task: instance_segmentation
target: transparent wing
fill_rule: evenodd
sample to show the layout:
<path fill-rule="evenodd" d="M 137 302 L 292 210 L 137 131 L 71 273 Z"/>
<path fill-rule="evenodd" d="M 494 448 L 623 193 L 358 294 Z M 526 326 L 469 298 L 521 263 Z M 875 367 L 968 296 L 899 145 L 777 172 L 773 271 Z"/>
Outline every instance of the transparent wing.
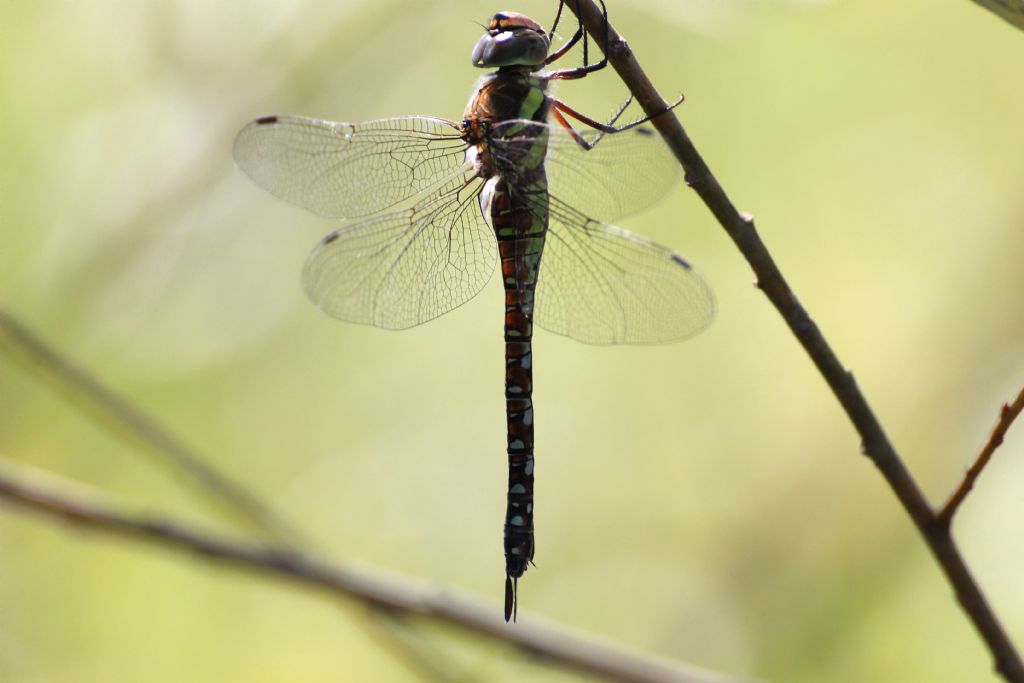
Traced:
<path fill-rule="evenodd" d="M 541 262 L 536 295 L 535 322 L 545 329 L 590 344 L 648 344 L 678 341 L 697 334 L 709 325 L 714 315 L 715 303 L 710 287 L 680 255 L 643 237 L 617 227 L 590 219 L 558 199 L 549 197 L 549 229 Z"/>
<path fill-rule="evenodd" d="M 410 208 L 380 215 L 345 226 L 325 237 L 311 253 L 303 270 L 303 285 L 310 299 L 329 315 L 343 320 L 391 329 L 404 329 L 428 321 L 465 303 L 480 291 L 491 275 L 496 259 L 495 237 L 481 214 L 477 199 L 483 182 L 467 175 L 451 181 Z"/>
<path fill-rule="evenodd" d="M 461 177 L 468 167 L 465 158 L 466 147 L 456 123 L 444 119 L 418 116 L 376 120 L 359 123 L 334 122 L 295 116 L 269 116 L 252 121 L 240 131 L 234 142 L 233 155 L 240 168 L 258 184 L 276 196 L 325 217 L 338 218 L 362 217 L 394 207 L 410 198 L 440 186 L 455 176 Z"/>
<path fill-rule="evenodd" d="M 681 168 L 669 149 L 653 127 L 645 125 L 617 133 L 606 134 L 597 139 L 599 134 L 589 129 L 577 131 L 588 142 L 598 141 L 590 151 L 580 145 L 564 127 L 557 123 L 535 124 L 524 126 L 535 138 L 539 129 L 546 130 L 548 137 L 548 153 L 545 161 L 550 192 L 571 205 L 582 208 L 590 215 L 610 221 L 632 214 L 652 205 L 667 194 L 681 177 Z M 528 122 L 512 121 L 494 127 L 494 138 L 500 138 L 505 127 L 522 126 Z M 517 143 L 521 136 L 514 136 L 511 141 L 491 140 L 497 146 Z"/>

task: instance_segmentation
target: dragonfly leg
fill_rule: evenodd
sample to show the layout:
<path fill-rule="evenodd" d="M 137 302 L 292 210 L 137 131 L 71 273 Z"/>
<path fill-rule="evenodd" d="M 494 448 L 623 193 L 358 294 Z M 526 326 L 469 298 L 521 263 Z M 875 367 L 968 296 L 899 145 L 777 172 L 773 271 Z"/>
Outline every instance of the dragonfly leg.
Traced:
<path fill-rule="evenodd" d="M 572 47 L 582 39 L 583 45 L 583 66 L 575 68 L 555 71 L 545 75 L 550 80 L 569 80 L 582 78 L 607 66 L 607 53 L 610 42 L 609 24 L 607 16 L 607 9 L 603 0 L 597 0 L 601 6 L 604 28 L 604 35 L 602 49 L 602 60 L 593 64 L 589 64 L 588 35 L 584 27 L 582 18 L 578 18 L 578 27 L 573 37 L 546 59 L 544 65 L 550 64 L 564 56 Z M 559 19 L 566 0 L 561 0 L 554 24 L 552 28 L 553 33 Z"/>
<path fill-rule="evenodd" d="M 560 100 L 554 99 L 553 106 L 556 111 L 561 112 L 603 133 L 616 133 L 624 131 L 650 121 L 658 116 L 679 106 L 684 100 L 682 93 L 676 100 L 660 111 L 652 115 L 642 117 L 622 126 L 613 125 L 632 101 L 632 94 L 608 123 L 603 123 L 583 114 Z"/>
<path fill-rule="evenodd" d="M 633 99 L 631 94 L 608 122 L 603 123 L 585 115 L 558 99 L 553 99 L 551 114 L 555 121 L 565 128 L 572 138 L 584 149 L 588 151 L 594 147 L 606 134 L 622 132 L 651 120 L 653 116 L 646 116 L 623 126 L 614 125 Z M 565 117 L 563 113 L 599 131 L 596 137 L 591 141 L 587 141 L 571 124 Z M 654 116 L 656 116 L 675 108 L 684 100 L 682 95 L 676 101 Z"/>
<path fill-rule="evenodd" d="M 632 95 L 612 118 L 609 124 L 603 124 L 580 113 L 559 100 L 554 100 L 554 105 L 551 111 L 551 115 L 558 123 L 564 127 L 577 144 L 585 150 L 590 151 L 602 139 L 607 132 L 617 130 L 611 127 L 631 101 Z M 600 131 L 593 141 L 587 141 L 572 125 L 561 112 L 563 111 Z"/>
<path fill-rule="evenodd" d="M 629 96 L 608 123 L 603 123 L 571 108 L 568 104 L 559 99 L 555 99 L 552 103 L 556 112 L 566 114 L 576 120 L 604 133 L 620 133 L 645 123 L 677 108 L 683 101 L 684 97 L 681 93 L 678 98 L 663 110 L 651 116 L 644 116 L 623 126 L 615 126 L 614 124 L 623 113 L 633 100 L 633 95 Z"/>
<path fill-rule="evenodd" d="M 565 118 L 558 109 L 554 108 L 550 111 L 552 116 L 561 126 L 563 126 L 576 143 L 582 148 L 587 151 L 591 150 L 598 140 L 591 142 L 587 141 Z M 603 132 L 598 135 L 603 136 Z"/>
<path fill-rule="evenodd" d="M 570 39 L 553 53 L 546 58 L 544 64 L 547 65 L 556 61 L 563 56 L 585 36 L 581 21 L 576 31 Z M 566 3 L 563 0 L 559 5 L 557 12 L 549 33 L 553 38 Z"/>

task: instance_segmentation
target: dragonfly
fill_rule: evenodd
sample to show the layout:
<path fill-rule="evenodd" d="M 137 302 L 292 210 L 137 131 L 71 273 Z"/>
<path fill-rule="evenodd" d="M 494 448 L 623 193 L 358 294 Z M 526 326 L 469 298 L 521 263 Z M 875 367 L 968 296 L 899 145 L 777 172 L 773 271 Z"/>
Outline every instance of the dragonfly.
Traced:
<path fill-rule="evenodd" d="M 549 93 L 551 82 L 582 78 L 606 66 L 607 58 L 589 64 L 586 33 L 581 21 L 574 35 L 553 52 L 550 43 L 563 8 L 561 3 L 550 33 L 526 15 L 509 11 L 494 14 L 471 54 L 472 66 L 492 70 L 480 79 L 460 121 L 419 115 L 349 123 L 286 115 L 263 116 L 247 124 L 236 137 L 233 152 L 237 164 L 251 179 L 277 197 L 343 224 L 317 243 L 303 267 L 302 282 L 306 294 L 324 312 L 340 320 L 402 330 L 427 322 L 464 304 L 481 291 L 499 262 L 504 294 L 505 400 L 507 423 L 508 488 L 503 537 L 505 561 L 504 621 L 517 614 L 518 582 L 534 559 L 534 472 L 533 325 L 588 344 L 659 344 L 686 339 L 707 328 L 714 315 L 714 298 L 708 284 L 679 253 L 602 220 L 614 220 L 646 208 L 665 195 L 679 179 L 679 165 L 645 118 L 618 127 L 614 124 L 630 101 L 606 124 L 582 114 Z M 582 40 L 583 67 L 545 70 Z"/>

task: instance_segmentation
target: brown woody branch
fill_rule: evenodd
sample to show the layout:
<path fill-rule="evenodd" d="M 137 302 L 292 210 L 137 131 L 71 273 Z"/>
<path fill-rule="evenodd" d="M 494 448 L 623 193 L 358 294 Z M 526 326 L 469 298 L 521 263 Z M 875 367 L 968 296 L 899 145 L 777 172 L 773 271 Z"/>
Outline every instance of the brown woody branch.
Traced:
<path fill-rule="evenodd" d="M 1022 388 L 1012 403 L 1002 405 L 1000 415 L 987 441 L 975 459 L 972 465 L 967 469 L 961 482 L 953 491 L 937 515 L 941 524 L 949 526 L 956 511 L 972 489 L 976 481 L 996 450 L 1001 445 L 1008 430 L 1014 421 L 1024 409 L 1024 388 Z"/>
<path fill-rule="evenodd" d="M 752 217 L 737 210 L 689 138 L 668 102 L 658 93 L 623 38 L 611 27 L 607 27 L 599 7 L 591 0 L 567 0 L 566 5 L 582 19 L 595 44 L 603 46 L 606 28 L 610 39 L 607 54 L 610 63 L 643 109 L 649 115 L 685 170 L 687 183 L 700 197 L 737 246 L 756 274 L 758 286 L 776 308 L 789 328 L 810 357 L 842 406 L 861 438 L 861 451 L 872 460 L 915 524 L 954 590 L 958 600 L 991 651 L 996 669 L 1005 679 L 1014 683 L 1024 683 L 1024 664 L 970 572 L 954 542 L 948 526 L 943 525 L 892 445 L 851 373 L 845 369 L 817 326 L 795 296 L 757 232 Z"/>
<path fill-rule="evenodd" d="M 640 654 L 531 619 L 534 623 L 508 627 L 495 607 L 435 586 L 379 577 L 320 561 L 286 547 L 260 546 L 185 526 L 161 517 L 139 517 L 119 511 L 109 504 L 97 502 L 96 496 L 72 495 L 72 484 L 61 483 L 52 475 L 46 475 L 47 484 L 39 484 L 40 476 L 27 476 L 23 467 L 18 477 L 10 474 L 14 464 L 7 462 L 0 467 L 0 499 L 72 524 L 135 539 L 181 553 L 192 553 L 199 557 L 323 591 L 332 596 L 359 602 L 385 616 L 410 618 L 421 617 L 444 622 L 470 632 L 509 643 L 530 655 L 565 669 L 599 676 L 609 680 L 648 683 L 724 683 L 737 680 L 723 675 Z"/>

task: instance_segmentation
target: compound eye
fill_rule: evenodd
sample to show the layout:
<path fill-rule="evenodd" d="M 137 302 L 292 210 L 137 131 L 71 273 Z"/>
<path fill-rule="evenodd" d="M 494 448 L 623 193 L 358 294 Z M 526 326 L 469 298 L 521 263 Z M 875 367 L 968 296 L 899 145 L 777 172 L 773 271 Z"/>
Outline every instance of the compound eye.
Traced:
<path fill-rule="evenodd" d="M 536 22 L 522 14 L 510 12 L 501 12 L 492 17 L 485 35 L 479 40 L 472 53 L 471 58 L 473 64 L 478 67 L 492 67 L 525 66 L 539 68 L 544 64 L 549 47 L 549 42 L 545 33 Z"/>

